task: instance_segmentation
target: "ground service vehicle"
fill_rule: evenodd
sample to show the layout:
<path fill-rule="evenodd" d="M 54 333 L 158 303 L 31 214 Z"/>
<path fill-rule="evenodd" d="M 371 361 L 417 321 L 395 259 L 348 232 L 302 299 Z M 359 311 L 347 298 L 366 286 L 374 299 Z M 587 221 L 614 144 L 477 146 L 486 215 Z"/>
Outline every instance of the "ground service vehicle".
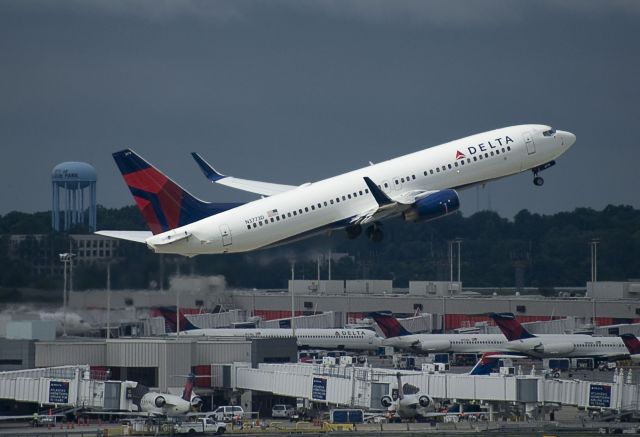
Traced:
<path fill-rule="evenodd" d="M 291 418 L 295 413 L 295 409 L 292 405 L 284 404 L 275 404 L 272 409 L 272 418 Z"/>
<path fill-rule="evenodd" d="M 215 420 L 208 418 L 201 418 L 195 421 L 179 423 L 174 426 L 174 432 L 177 434 L 186 434 L 209 433 L 214 433 L 217 435 L 223 434 L 226 430 L 226 424 L 222 422 L 216 422 Z"/>
<path fill-rule="evenodd" d="M 244 411 L 242 407 L 238 406 L 220 406 L 213 412 L 214 414 L 215 420 L 219 421 L 228 422 L 233 420 L 233 418 L 238 416 L 243 417 L 244 415 Z"/>

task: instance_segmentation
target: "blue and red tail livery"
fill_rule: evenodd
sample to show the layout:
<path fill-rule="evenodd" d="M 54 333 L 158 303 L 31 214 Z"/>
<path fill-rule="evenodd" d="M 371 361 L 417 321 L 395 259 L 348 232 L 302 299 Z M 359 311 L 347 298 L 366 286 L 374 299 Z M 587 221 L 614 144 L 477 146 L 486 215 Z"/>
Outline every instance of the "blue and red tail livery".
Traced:
<path fill-rule="evenodd" d="M 195 385 L 195 380 L 196 376 L 192 372 L 188 377 L 183 390 L 182 399 L 190 402 L 192 396 L 193 388 Z"/>
<path fill-rule="evenodd" d="M 640 354 L 640 340 L 633 334 L 628 333 L 620 335 L 622 339 L 630 354 L 633 355 Z"/>
<path fill-rule="evenodd" d="M 165 322 L 165 332 L 177 332 L 177 314 L 176 307 L 158 307 L 151 310 L 151 315 L 155 317 L 163 317 Z M 180 330 L 183 331 L 199 329 L 188 320 L 182 312 L 180 312 Z"/>
<path fill-rule="evenodd" d="M 405 329 L 395 317 L 388 311 L 380 311 L 368 313 L 368 316 L 374 319 L 382 331 L 385 337 L 388 338 L 403 336 L 412 335 L 412 333 Z"/>
<path fill-rule="evenodd" d="M 488 375 L 498 367 L 499 359 L 504 358 L 504 354 L 499 355 L 495 353 L 484 353 L 481 358 L 472 369 L 469 373 L 469 375 Z"/>
<path fill-rule="evenodd" d="M 114 159 L 120 170 L 129 188 L 146 223 L 153 234 L 161 233 L 182 226 L 186 225 L 218 213 L 237 207 L 240 203 L 212 203 L 199 200 L 146 161 L 131 149 L 126 149 L 113 154 Z"/>
<path fill-rule="evenodd" d="M 509 341 L 520 340 L 537 337 L 530 333 L 520 324 L 512 313 L 490 313 L 489 316 L 493 319 L 507 339 Z"/>

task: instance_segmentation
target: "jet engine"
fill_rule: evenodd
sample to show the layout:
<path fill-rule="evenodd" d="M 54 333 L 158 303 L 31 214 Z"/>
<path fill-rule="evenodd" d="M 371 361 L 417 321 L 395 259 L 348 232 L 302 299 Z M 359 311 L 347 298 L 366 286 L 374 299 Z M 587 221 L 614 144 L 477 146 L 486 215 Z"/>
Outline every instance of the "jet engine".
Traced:
<path fill-rule="evenodd" d="M 430 397 L 425 395 L 423 395 L 418 398 L 418 402 L 421 407 L 425 408 L 430 406 L 432 402 L 432 401 Z"/>
<path fill-rule="evenodd" d="M 561 355 L 570 353 L 574 351 L 575 347 L 574 343 L 568 342 L 554 342 L 550 343 L 541 343 L 534 348 L 535 352 L 542 353 L 548 355 Z"/>
<path fill-rule="evenodd" d="M 154 399 L 154 403 L 157 408 L 161 408 L 165 406 L 166 402 L 165 398 L 162 396 L 158 396 Z"/>
<path fill-rule="evenodd" d="M 420 342 L 419 346 L 422 351 L 427 352 L 436 352 L 445 351 L 449 350 L 450 346 L 450 340 L 439 340 L 433 339 L 435 340 L 421 341 Z"/>
<path fill-rule="evenodd" d="M 381 402 L 382 406 L 387 408 L 393 405 L 393 401 L 391 397 L 387 395 L 388 396 L 384 396 L 381 398 Z"/>
<path fill-rule="evenodd" d="M 203 403 L 203 402 L 202 398 L 198 396 L 193 396 L 190 402 L 192 407 L 195 408 L 200 408 Z"/>
<path fill-rule="evenodd" d="M 459 197 L 456 191 L 452 189 L 444 189 L 433 193 L 417 201 L 407 210 L 403 214 L 403 218 L 408 221 L 416 222 L 421 221 L 427 221 L 442 217 L 458 210 L 460 205 Z"/>

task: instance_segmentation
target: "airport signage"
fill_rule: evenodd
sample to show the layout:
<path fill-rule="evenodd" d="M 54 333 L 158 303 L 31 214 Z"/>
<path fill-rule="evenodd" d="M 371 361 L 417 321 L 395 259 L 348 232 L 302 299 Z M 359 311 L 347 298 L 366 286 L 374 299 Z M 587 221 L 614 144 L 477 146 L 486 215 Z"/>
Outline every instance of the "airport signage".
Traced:
<path fill-rule="evenodd" d="M 612 387 L 609 385 L 595 384 L 591 384 L 589 392 L 589 407 L 599 407 L 610 408 L 611 404 L 611 393 Z"/>
<path fill-rule="evenodd" d="M 327 379 L 314 377 L 313 379 L 312 392 L 312 400 L 326 400 L 327 383 Z"/>
<path fill-rule="evenodd" d="M 58 404 L 68 404 L 69 385 L 69 381 L 55 381 L 51 380 L 49 387 L 49 403 Z"/>

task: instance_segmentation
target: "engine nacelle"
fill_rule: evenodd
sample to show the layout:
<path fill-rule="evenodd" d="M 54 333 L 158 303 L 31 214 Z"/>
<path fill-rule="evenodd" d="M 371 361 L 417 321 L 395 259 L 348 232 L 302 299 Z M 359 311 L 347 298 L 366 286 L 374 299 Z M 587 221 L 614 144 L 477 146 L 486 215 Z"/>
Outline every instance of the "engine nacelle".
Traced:
<path fill-rule="evenodd" d="M 575 347 L 574 343 L 568 342 L 553 342 L 551 343 L 542 343 L 535 348 L 534 350 L 539 353 L 543 353 L 549 355 L 561 355 L 570 353 L 574 351 Z"/>
<path fill-rule="evenodd" d="M 433 339 L 435 340 L 421 341 L 420 344 L 420 349 L 425 352 L 437 352 L 448 351 L 450 348 L 450 341 L 446 340 L 439 340 Z"/>
<path fill-rule="evenodd" d="M 409 209 L 402 214 L 405 220 L 414 222 L 431 220 L 445 216 L 458 210 L 460 205 L 459 197 L 456 191 L 452 189 L 445 189 L 433 193 L 419 200 Z"/>
<path fill-rule="evenodd" d="M 421 407 L 425 408 L 430 406 L 432 402 L 431 398 L 429 396 L 423 395 L 419 397 L 418 402 Z"/>
<path fill-rule="evenodd" d="M 203 399 L 198 396 L 194 396 L 191 400 L 191 406 L 195 408 L 199 408 L 203 403 Z"/>
<path fill-rule="evenodd" d="M 154 404 L 157 408 L 161 408 L 165 406 L 166 402 L 166 399 L 162 396 L 157 396 L 154 400 Z"/>
<path fill-rule="evenodd" d="M 631 354 L 630 357 L 631 360 L 635 363 L 640 362 L 640 354 Z"/>
<path fill-rule="evenodd" d="M 381 399 L 381 403 L 383 407 L 387 408 L 393 405 L 393 399 L 389 396 L 383 396 Z"/>

